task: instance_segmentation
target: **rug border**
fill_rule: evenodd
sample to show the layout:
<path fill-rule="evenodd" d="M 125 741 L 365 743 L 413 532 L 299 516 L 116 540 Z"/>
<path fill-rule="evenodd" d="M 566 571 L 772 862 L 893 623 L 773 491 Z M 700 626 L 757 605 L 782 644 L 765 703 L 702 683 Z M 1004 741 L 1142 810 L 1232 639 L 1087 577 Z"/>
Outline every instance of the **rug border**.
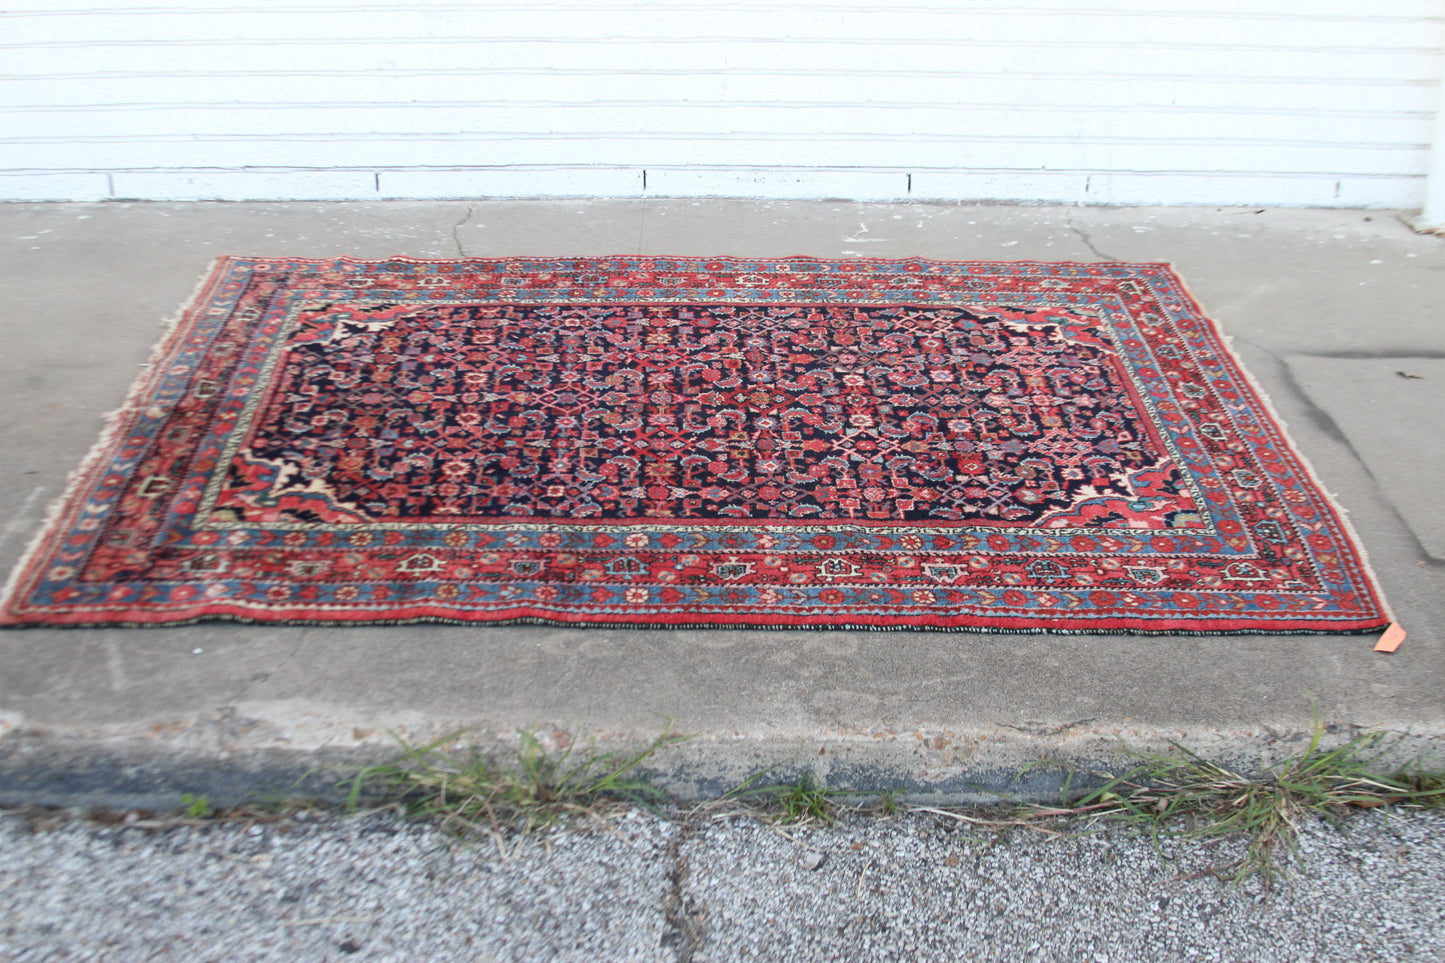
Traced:
<path fill-rule="evenodd" d="M 103 416 L 101 433 L 74 470 L 68 473 L 60 494 L 48 503 L 37 530 L 27 543 L 0 590 L 0 629 L 169 628 L 210 622 L 301 627 L 394 626 L 414 624 L 433 624 L 477 627 L 519 625 L 627 629 L 815 631 L 947 632 L 1006 636 L 1025 634 L 1128 637 L 1351 636 L 1375 634 L 1395 619 L 1365 547 L 1342 506 L 1295 443 L 1271 399 L 1234 347 L 1234 339 L 1204 307 L 1178 271 L 1168 261 L 962 260 L 921 256 L 883 258 L 798 255 L 776 256 L 630 254 L 537 256 L 532 255 L 436 257 L 397 256 L 378 258 L 343 256 L 316 258 L 228 254 L 214 257 L 181 306 L 162 323 L 162 332 L 119 406 Z M 1357 557 L 1363 582 L 1386 622 L 1382 625 L 1306 628 L 1248 627 L 1206 630 L 1178 628 L 1104 628 L 999 624 L 1027 620 L 1004 618 L 987 625 L 887 624 L 888 616 L 869 621 L 847 621 L 801 616 L 788 623 L 752 621 L 720 622 L 593 620 L 530 615 L 500 618 L 472 619 L 425 614 L 385 618 L 255 618 L 236 612 L 212 612 L 160 622 L 98 619 L 44 622 L 22 620 L 10 613 L 47 547 L 67 528 L 59 523 L 75 510 L 91 480 L 116 444 L 127 420 L 167 368 L 164 362 L 178 350 L 187 319 L 202 307 L 210 290 L 238 263 L 262 261 L 314 264 L 454 263 L 472 261 L 578 262 L 639 259 L 707 261 L 850 261 L 862 264 L 896 264 L 920 261 L 954 266 L 983 264 L 1161 269 L 1168 274 L 1197 316 L 1209 324 L 1225 354 L 1281 443 L 1281 449 L 1317 491 Z"/>

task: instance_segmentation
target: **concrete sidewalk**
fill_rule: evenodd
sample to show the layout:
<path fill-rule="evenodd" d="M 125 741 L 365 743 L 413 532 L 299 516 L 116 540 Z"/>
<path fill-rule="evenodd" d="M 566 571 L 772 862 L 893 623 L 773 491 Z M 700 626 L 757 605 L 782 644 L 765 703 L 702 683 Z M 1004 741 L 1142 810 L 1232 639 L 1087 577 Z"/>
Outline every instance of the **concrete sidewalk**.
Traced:
<path fill-rule="evenodd" d="M 1445 504 L 1445 238 L 1415 235 L 1391 212 L 900 205 L 809 202 L 633 200 L 246 204 L 0 205 L 0 569 L 8 572 L 160 336 L 161 328 L 217 255 L 417 257 L 628 254 L 1170 261 L 1271 398 L 1298 447 L 1350 515 L 1409 640 L 1394 656 L 1372 653 L 1373 637 L 1146 638 L 785 631 L 695 631 L 433 626 L 314 628 L 221 624 L 155 629 L 12 630 L 0 633 L 0 800 L 162 805 L 188 790 L 222 801 L 262 795 L 320 759 L 387 751 L 389 730 L 417 740 L 464 727 L 503 738 L 519 727 L 623 741 L 653 736 L 669 719 L 694 739 L 657 760 L 670 787 L 681 795 L 714 793 L 766 765 L 810 766 L 832 785 L 894 785 L 940 796 L 1006 784 L 1019 765 L 1046 757 L 1104 761 L 1120 747 L 1177 738 L 1202 751 L 1251 756 L 1310 730 L 1313 704 L 1329 723 L 1408 730 L 1438 754 L 1445 748 Z"/>

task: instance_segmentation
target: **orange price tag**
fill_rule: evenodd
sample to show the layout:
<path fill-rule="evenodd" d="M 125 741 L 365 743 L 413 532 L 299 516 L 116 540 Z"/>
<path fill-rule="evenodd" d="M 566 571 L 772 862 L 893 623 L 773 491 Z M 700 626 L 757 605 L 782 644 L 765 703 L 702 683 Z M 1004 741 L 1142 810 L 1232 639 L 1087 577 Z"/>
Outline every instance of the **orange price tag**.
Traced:
<path fill-rule="evenodd" d="M 1406 630 L 1397 623 L 1391 623 L 1375 646 L 1373 651 L 1390 653 L 1395 651 L 1407 636 Z"/>

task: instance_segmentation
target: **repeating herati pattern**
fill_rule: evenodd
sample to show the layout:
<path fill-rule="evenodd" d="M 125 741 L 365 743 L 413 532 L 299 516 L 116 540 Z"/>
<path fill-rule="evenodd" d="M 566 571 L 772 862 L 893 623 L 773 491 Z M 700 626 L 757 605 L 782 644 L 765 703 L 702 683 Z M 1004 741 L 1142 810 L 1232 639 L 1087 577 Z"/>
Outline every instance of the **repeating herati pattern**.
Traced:
<path fill-rule="evenodd" d="M 306 623 L 521 621 L 630 625 L 912 628 L 1120 633 L 1361 632 L 1386 624 L 1377 594 L 1337 513 L 1305 470 L 1212 327 L 1165 265 L 619 257 L 448 261 L 221 259 L 12 583 L 0 620 L 12 624 L 156 624 L 219 618 Z"/>

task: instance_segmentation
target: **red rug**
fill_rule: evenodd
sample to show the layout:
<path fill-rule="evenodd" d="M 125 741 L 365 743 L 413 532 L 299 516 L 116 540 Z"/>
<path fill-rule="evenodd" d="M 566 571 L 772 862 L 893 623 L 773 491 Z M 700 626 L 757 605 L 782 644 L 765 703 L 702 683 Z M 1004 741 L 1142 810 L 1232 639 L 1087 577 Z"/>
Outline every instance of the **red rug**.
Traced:
<path fill-rule="evenodd" d="M 221 260 L 12 580 L 0 620 L 9 624 L 144 625 L 222 618 L 304 624 L 430 621 L 705 626 L 830 627 L 1119 633 L 1364 632 L 1387 622 L 1356 547 L 1213 328 L 1166 265 L 623 257 L 447 261 Z"/>

